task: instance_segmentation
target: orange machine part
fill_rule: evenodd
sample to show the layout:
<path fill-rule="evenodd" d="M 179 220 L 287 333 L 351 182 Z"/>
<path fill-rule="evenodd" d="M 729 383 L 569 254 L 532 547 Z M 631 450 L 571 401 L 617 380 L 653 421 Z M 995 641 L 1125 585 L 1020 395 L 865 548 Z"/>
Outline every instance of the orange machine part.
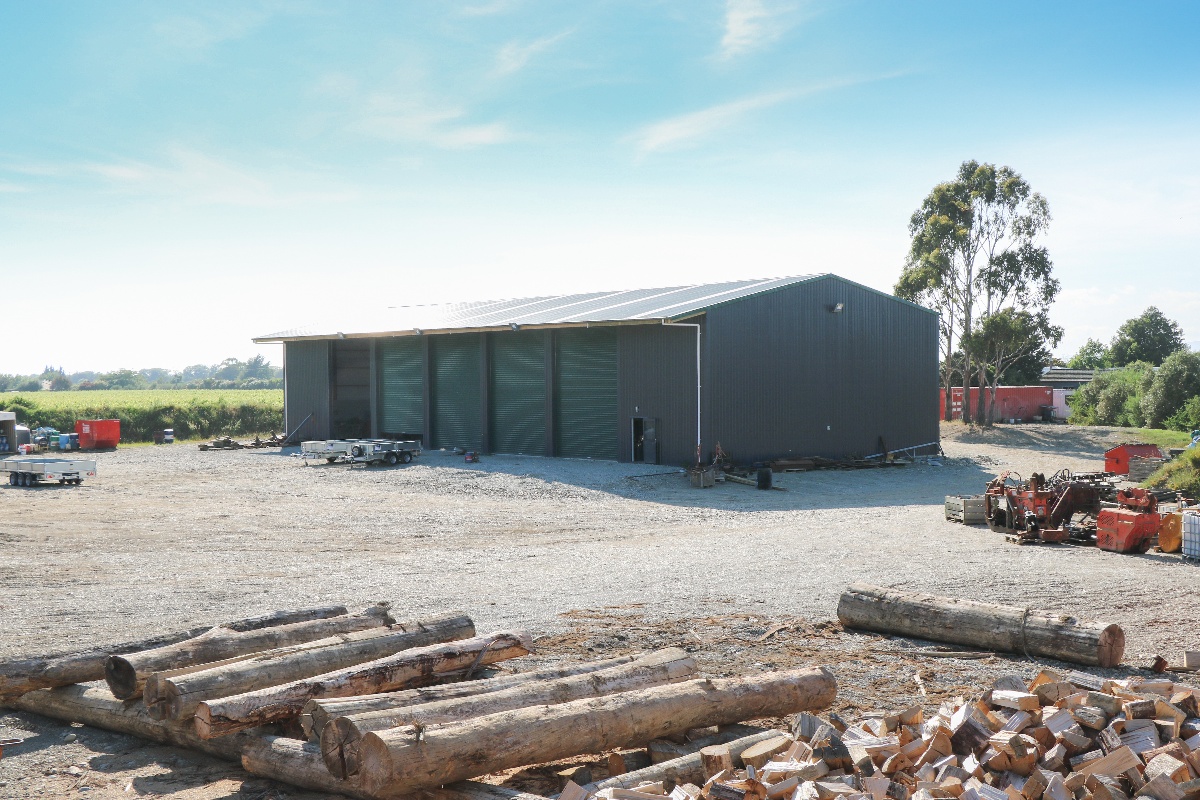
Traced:
<path fill-rule="evenodd" d="M 1096 536 L 1098 549 L 1124 553 L 1134 552 L 1145 553 L 1149 548 L 1155 535 L 1157 535 L 1161 519 L 1159 514 L 1120 509 L 1105 509 L 1098 515 Z"/>

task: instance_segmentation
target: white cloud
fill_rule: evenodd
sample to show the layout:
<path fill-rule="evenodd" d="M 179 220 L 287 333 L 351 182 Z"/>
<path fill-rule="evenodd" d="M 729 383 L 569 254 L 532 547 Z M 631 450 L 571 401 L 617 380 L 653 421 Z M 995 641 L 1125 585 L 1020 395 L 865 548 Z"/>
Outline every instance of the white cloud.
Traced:
<path fill-rule="evenodd" d="M 467 121 L 467 112 L 460 107 L 436 105 L 420 99 L 406 98 L 402 100 L 388 94 L 375 94 L 368 100 L 368 109 L 356 127 L 368 134 L 386 139 L 405 140 L 446 149 L 462 149 L 502 143 L 516 138 L 504 122 L 473 123 Z"/>
<path fill-rule="evenodd" d="M 758 95 L 666 119 L 646 126 L 629 137 L 640 155 L 674 149 L 702 138 L 718 130 L 731 126 L 750 112 L 776 105 L 793 97 L 795 93 L 786 91 Z"/>
<path fill-rule="evenodd" d="M 244 37 L 267 21 L 272 14 L 260 10 L 238 9 L 234 11 L 226 10 L 222 12 L 189 16 L 175 15 L 157 21 L 153 26 L 153 31 L 167 48 L 191 51 L 205 50 L 219 43 Z"/>
<path fill-rule="evenodd" d="M 515 73 L 523 69 L 534 56 L 548 49 L 571 34 L 574 30 L 567 30 L 556 34 L 538 39 L 528 43 L 509 42 L 502 46 L 497 56 L 495 71 L 496 76 L 503 76 Z"/>
<path fill-rule="evenodd" d="M 772 44 L 782 36 L 788 26 L 783 17 L 784 13 L 792 9 L 785 7 L 769 7 L 761 0 L 725 0 L 724 30 L 717 55 L 720 60 L 729 60 Z"/>

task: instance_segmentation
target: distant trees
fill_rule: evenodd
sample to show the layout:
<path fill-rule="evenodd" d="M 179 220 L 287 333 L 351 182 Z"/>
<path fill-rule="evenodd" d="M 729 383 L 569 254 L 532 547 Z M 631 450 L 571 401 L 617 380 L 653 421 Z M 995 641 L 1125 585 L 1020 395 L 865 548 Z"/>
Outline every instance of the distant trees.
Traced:
<path fill-rule="evenodd" d="M 47 367 L 38 376 L 0 375 L 0 392 L 15 391 L 26 392 L 39 391 L 47 388 L 52 391 L 78 390 L 204 388 L 221 389 L 269 389 L 282 388 L 282 370 L 272 366 L 262 355 L 256 355 L 244 362 L 231 357 L 215 365 L 193 365 L 178 371 L 161 368 L 150 368 L 138 370 L 122 369 L 104 373 L 85 371 L 68 374 L 61 368 Z"/>
<path fill-rule="evenodd" d="M 1068 367 L 1074 369 L 1099 369 L 1109 366 L 1108 359 L 1108 348 L 1098 340 L 1089 338 L 1087 341 L 1067 363 Z"/>
<path fill-rule="evenodd" d="M 1183 332 L 1178 323 L 1169 319 L 1156 307 L 1150 306 L 1139 316 L 1125 322 L 1118 330 L 1110 345 L 1108 358 L 1113 366 L 1122 366 L 1138 361 L 1144 361 L 1156 365 L 1162 364 L 1171 354 L 1185 347 Z"/>
<path fill-rule="evenodd" d="M 1037 243 L 1051 221 L 1048 204 L 1016 171 L 1007 167 L 966 160 L 953 180 L 936 185 L 909 219 L 910 249 L 902 274 L 894 289 L 896 295 L 935 309 L 940 313 L 942 378 L 948 412 L 952 385 L 957 376 L 967 398 L 972 383 L 992 390 L 980 393 L 976 409 L 964 408 L 964 418 L 988 425 L 990 404 L 1007 370 L 1031 353 L 1057 344 L 1063 332 L 1048 322 L 1048 308 L 1060 291 L 1047 250 Z"/>

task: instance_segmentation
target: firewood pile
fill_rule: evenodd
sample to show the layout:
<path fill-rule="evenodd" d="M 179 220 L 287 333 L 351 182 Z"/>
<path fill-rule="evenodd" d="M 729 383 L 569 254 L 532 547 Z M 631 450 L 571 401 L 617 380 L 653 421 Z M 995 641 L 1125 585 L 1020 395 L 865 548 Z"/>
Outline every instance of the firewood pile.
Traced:
<path fill-rule="evenodd" d="M 893 713 L 869 713 L 853 725 L 832 714 L 825 720 L 803 712 L 790 735 L 705 747 L 693 769 L 670 780 L 649 773 L 641 780 L 569 789 L 560 800 L 654 800 L 667 792 L 672 800 L 1128 800 L 1133 796 L 1159 800 L 1196 800 L 1200 795 L 1200 716 L 1197 709 L 1198 689 L 1162 680 L 1104 680 L 1075 671 L 1064 675 L 1046 669 L 1027 684 L 1016 677 L 1003 677 L 980 698 L 945 703 L 928 719 L 919 706 Z"/>
<path fill-rule="evenodd" d="M 136 736 L 240 761 L 246 771 L 308 789 L 366 798 L 411 797 L 417 792 L 440 794 L 442 800 L 504 800 L 521 794 L 467 780 L 505 769 L 618 750 L 704 728 L 710 729 L 701 744 L 722 743 L 747 734 L 740 721 L 828 708 L 837 692 L 831 673 L 815 668 L 720 679 L 697 678 L 696 662 L 676 648 L 582 664 L 501 673 L 497 665 L 532 652 L 532 639 L 524 630 L 478 635 L 471 619 L 461 613 L 399 623 L 386 603 L 353 612 L 339 606 L 284 612 L 77 653 L 61 653 L 0 663 L 0 705 Z"/>

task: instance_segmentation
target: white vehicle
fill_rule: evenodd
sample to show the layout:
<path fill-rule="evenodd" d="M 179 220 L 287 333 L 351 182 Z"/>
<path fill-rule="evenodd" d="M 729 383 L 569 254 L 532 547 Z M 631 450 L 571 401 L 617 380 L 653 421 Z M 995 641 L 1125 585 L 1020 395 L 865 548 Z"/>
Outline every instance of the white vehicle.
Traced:
<path fill-rule="evenodd" d="M 97 462 L 93 460 L 83 460 L 48 458 L 11 458 L 0 461 L 0 472 L 7 472 L 9 485 L 29 487 L 35 486 L 42 482 L 56 481 L 61 484 L 81 484 L 84 478 L 96 477 Z"/>

